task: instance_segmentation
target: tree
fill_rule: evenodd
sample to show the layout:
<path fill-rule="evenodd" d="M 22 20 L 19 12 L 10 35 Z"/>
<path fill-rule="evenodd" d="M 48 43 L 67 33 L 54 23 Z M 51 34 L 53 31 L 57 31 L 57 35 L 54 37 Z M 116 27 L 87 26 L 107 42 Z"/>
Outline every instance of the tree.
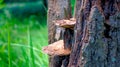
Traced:
<path fill-rule="evenodd" d="M 75 14 L 74 18 L 76 19 L 75 27 L 73 24 L 74 28 L 71 29 L 70 27 L 65 28 L 64 26 L 65 30 L 64 34 L 60 34 L 63 36 L 64 44 L 64 49 L 70 49 L 71 53 L 69 55 L 61 56 L 58 57 L 52 61 L 49 62 L 54 66 L 49 65 L 51 66 L 50 67 L 90 67 L 118 67 L 120 63 L 120 0 L 76 0 Z M 55 42 L 55 36 L 56 30 L 54 30 L 58 28 L 57 26 L 56 28 L 54 23 L 53 25 L 53 21 L 57 20 L 61 20 L 61 19 L 65 22 L 69 22 L 68 21 L 64 21 L 66 19 L 65 16 L 67 16 L 67 18 L 67 19 L 71 21 L 70 19 L 71 17 L 71 13 L 69 13 L 70 9 L 70 1 L 68 0 L 51 0 L 47 2 L 49 3 L 48 8 L 49 9 L 48 14 L 48 18 L 49 36 L 49 43 L 51 43 Z M 55 55 L 52 59 L 55 57 L 56 57 Z M 56 62 L 56 64 L 53 63 Z M 66 8 L 68 9 L 63 9 Z M 60 61 L 57 60 L 59 59 Z M 62 56 L 62 60 L 61 58 Z M 56 65 L 58 66 L 55 66 Z"/>
<path fill-rule="evenodd" d="M 60 39 L 63 39 L 63 33 L 64 29 L 60 27 L 54 25 L 54 21 L 57 20 L 63 19 L 67 19 L 67 17 L 71 17 L 69 11 L 71 11 L 70 8 L 70 4 L 69 0 L 48 0 L 48 7 L 49 5 L 48 10 L 48 25 L 49 39 L 49 44 L 50 44 Z M 66 56 L 53 56 L 55 57 L 50 57 L 50 65 L 49 63 L 50 67 L 60 67 L 62 64 L 62 62 L 65 57 Z M 65 12 L 67 14 L 65 17 Z"/>

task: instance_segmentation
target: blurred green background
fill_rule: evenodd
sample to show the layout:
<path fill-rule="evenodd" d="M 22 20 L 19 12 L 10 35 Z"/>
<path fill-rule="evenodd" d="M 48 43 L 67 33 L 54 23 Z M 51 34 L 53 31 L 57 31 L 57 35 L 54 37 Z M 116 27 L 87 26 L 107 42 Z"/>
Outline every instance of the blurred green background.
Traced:
<path fill-rule="evenodd" d="M 46 45 L 48 45 L 48 39 L 47 22 L 47 0 L 0 0 L 0 67 L 48 67 L 48 56 L 41 51 L 41 48 Z M 74 7 L 75 0 L 71 0 L 72 4 L 72 10 Z"/>

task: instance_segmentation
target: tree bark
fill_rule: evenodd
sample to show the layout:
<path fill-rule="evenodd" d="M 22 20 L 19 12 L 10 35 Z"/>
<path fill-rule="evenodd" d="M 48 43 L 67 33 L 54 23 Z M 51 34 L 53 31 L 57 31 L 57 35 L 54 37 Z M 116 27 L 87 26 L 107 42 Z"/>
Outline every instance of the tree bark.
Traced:
<path fill-rule="evenodd" d="M 77 22 L 75 26 L 74 33 L 75 42 L 74 43 L 72 47 L 72 51 L 70 55 L 69 62 L 69 63 L 68 67 L 115 67 L 119 66 L 120 62 L 120 49 L 119 51 L 120 43 L 120 6 L 120 1 L 116 0 L 81 0 L 81 5 L 80 12 L 77 13 L 76 22 Z"/>
<path fill-rule="evenodd" d="M 57 60 L 52 58 L 53 61 L 50 61 L 50 67 L 118 67 L 120 64 L 120 0 L 76 0 L 75 13 L 74 17 L 76 18 L 76 23 L 74 29 L 74 30 L 66 28 L 64 34 L 63 33 L 64 46 L 65 50 L 67 48 L 71 49 L 70 57 L 69 55 L 67 56 L 57 56 Z M 49 3 L 48 19 L 49 35 L 49 43 L 52 43 L 57 40 L 55 38 L 54 39 L 56 30 L 54 30 L 58 28 L 57 26 L 56 28 L 52 21 L 58 19 L 67 19 L 71 17 L 69 11 L 71 10 L 69 9 L 64 9 L 65 5 L 66 2 L 67 4 L 66 8 L 70 8 L 69 0 L 50 0 Z M 61 8 L 60 10 L 55 10 L 59 8 Z M 58 18 L 58 13 L 60 17 Z M 63 6 L 64 4 L 64 8 Z M 56 11 L 60 11 L 58 12 Z M 62 59 L 60 58 L 62 57 Z M 59 62 L 58 60 L 59 58 Z M 63 12 L 65 13 L 62 13 Z M 57 62 L 59 63 L 56 63 Z"/>
<path fill-rule="evenodd" d="M 49 44 L 50 44 L 58 40 L 63 39 L 64 29 L 60 27 L 54 25 L 56 24 L 54 22 L 57 20 L 65 19 L 69 19 L 71 16 L 70 4 L 69 0 L 48 0 L 48 25 L 49 39 Z M 50 67 L 61 67 L 62 65 L 62 63 L 66 56 L 53 56 L 55 57 L 50 57 L 49 66 Z"/>

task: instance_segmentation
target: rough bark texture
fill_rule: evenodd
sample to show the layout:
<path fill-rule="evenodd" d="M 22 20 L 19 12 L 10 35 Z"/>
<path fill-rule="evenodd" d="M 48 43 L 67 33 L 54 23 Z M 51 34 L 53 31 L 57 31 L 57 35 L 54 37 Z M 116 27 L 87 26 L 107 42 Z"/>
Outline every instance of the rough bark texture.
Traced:
<path fill-rule="evenodd" d="M 63 30 L 64 32 L 63 28 L 61 28 L 57 26 L 54 25 L 54 21 L 56 20 L 67 19 L 71 17 L 70 7 L 70 3 L 69 0 L 48 0 L 48 25 L 49 39 L 49 44 L 50 44 L 58 40 L 63 38 Z M 53 56 L 55 57 L 50 57 L 50 61 L 48 62 L 50 62 L 49 66 L 52 67 L 61 67 L 62 65 L 63 60 L 67 57 L 65 56 Z"/>
<path fill-rule="evenodd" d="M 75 41 L 72 47 L 72 51 L 70 55 L 70 58 L 68 67 L 115 67 L 119 66 L 120 62 L 120 49 L 119 51 L 120 43 L 120 10 L 119 12 L 120 6 L 120 1 L 118 0 L 81 0 L 82 5 L 81 6 L 80 11 L 81 12 L 77 13 L 77 22 L 74 31 L 75 36 Z"/>
<path fill-rule="evenodd" d="M 75 14 L 76 22 L 74 29 L 74 30 L 66 28 L 63 36 L 64 38 L 64 45 L 65 49 L 67 48 L 71 49 L 71 53 L 70 56 L 66 56 L 62 57 L 62 61 L 58 61 L 58 57 L 56 60 L 52 61 L 50 61 L 53 65 L 55 61 L 56 62 L 59 62 L 54 65 L 59 64 L 56 66 L 49 66 L 52 67 L 119 67 L 120 63 L 120 0 L 76 0 Z M 69 2 L 66 0 L 50 0 L 51 5 L 49 5 L 50 8 L 48 13 L 50 14 L 48 19 L 49 23 L 48 25 L 50 29 L 49 30 L 49 39 L 50 39 L 49 43 L 56 41 L 54 39 L 55 34 L 52 33 L 55 32 L 55 26 L 53 26 L 53 24 L 51 20 L 55 20 L 56 18 L 57 17 L 59 19 L 63 19 L 66 17 L 59 18 L 55 15 L 57 15 L 56 9 L 59 7 L 57 7 L 60 3 L 63 4 L 58 6 L 63 9 L 65 9 L 61 6 L 65 5 L 65 1 L 67 3 Z M 69 11 L 69 9 L 62 11 L 58 10 L 57 11 L 61 11 L 60 15 L 64 16 L 64 14 L 65 13 L 66 16 L 69 17 L 67 10 Z M 69 3 L 68 5 L 70 6 Z M 55 5 L 56 3 L 57 5 Z M 52 7 L 52 11 L 51 9 Z M 59 58 L 60 60 L 60 57 Z"/>

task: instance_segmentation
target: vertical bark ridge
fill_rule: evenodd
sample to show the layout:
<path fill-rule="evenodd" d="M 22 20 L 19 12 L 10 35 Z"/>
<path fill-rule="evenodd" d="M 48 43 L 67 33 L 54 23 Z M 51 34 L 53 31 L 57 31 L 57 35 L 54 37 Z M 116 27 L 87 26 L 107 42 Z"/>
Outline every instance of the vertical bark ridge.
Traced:
<path fill-rule="evenodd" d="M 73 43 L 75 43 L 72 48 L 72 51 L 70 57 L 70 61 L 68 67 L 76 67 L 77 65 L 78 60 L 80 52 L 81 46 L 81 42 L 83 35 L 84 23 L 83 25 L 84 19 L 83 21 L 84 18 L 82 10 L 81 12 L 81 16 L 80 14 L 81 18 L 77 18 L 79 19 L 81 23 L 78 23 L 77 21 L 76 29 L 77 28 L 74 33 L 75 35 L 75 42 Z M 81 27 L 77 27 L 79 25 Z M 81 36 L 76 36 L 79 35 Z"/>
<path fill-rule="evenodd" d="M 72 17 L 76 18 L 77 17 L 77 13 L 78 14 L 82 4 L 82 0 L 76 0 L 74 11 L 74 16 Z"/>
<path fill-rule="evenodd" d="M 89 5 L 90 7 L 90 3 L 89 0 L 84 1 L 82 0 L 82 5 L 80 6 L 85 6 L 85 8 L 83 8 L 81 7 L 79 11 L 81 12 L 78 14 L 76 20 L 77 18 L 77 21 L 74 32 L 75 36 L 74 35 L 75 39 L 75 40 L 72 50 L 70 57 L 70 61 L 68 67 L 77 67 L 78 65 L 78 60 L 80 57 L 81 49 L 83 41 L 85 38 L 84 33 L 87 32 L 83 30 L 85 30 L 86 21 L 88 20 L 85 20 L 89 14 L 90 9 Z M 85 3 L 85 4 L 84 5 L 84 3 Z M 86 6 L 87 6 L 87 7 L 86 8 Z"/>

